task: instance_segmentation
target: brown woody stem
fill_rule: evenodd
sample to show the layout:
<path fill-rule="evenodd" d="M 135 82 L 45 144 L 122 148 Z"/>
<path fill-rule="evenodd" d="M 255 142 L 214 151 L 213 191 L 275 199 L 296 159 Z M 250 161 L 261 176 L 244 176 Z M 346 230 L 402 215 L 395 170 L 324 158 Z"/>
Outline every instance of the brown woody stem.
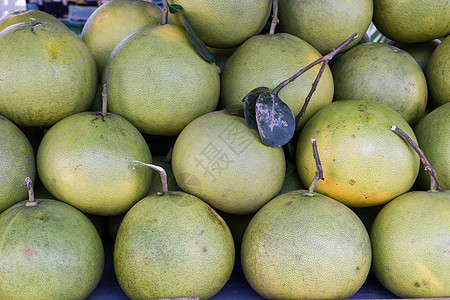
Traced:
<path fill-rule="evenodd" d="M 323 169 L 320 160 L 317 148 L 317 144 L 315 139 L 310 139 L 310 140 L 312 144 L 313 152 L 313 156 L 315 160 L 316 166 L 316 172 L 314 177 L 308 189 L 308 192 L 303 195 L 308 196 L 312 197 L 315 196 L 314 191 L 315 186 L 319 180 L 324 180 L 323 173 Z"/>
<path fill-rule="evenodd" d="M 38 202 L 36 202 L 34 194 L 34 191 L 32 181 L 29 177 L 26 177 L 25 182 L 27 187 L 28 193 L 28 200 L 25 204 L 25 206 L 30 207 L 39 205 L 38 204 Z"/>
<path fill-rule="evenodd" d="M 109 66 L 107 66 L 106 74 L 105 78 L 105 82 L 103 86 L 102 95 L 102 114 L 105 115 L 107 114 L 107 89 L 109 82 L 110 73 L 111 67 Z"/>
<path fill-rule="evenodd" d="M 321 57 L 307 66 L 298 71 L 298 72 L 289 78 L 279 84 L 272 92 L 276 94 L 285 86 L 296 79 L 301 75 L 318 64 L 323 63 L 323 64 L 312 85 L 310 92 L 305 100 L 305 104 L 303 106 L 301 111 L 296 117 L 296 123 L 302 117 L 304 117 L 305 111 L 311 97 L 315 90 L 324 71 L 326 66 L 330 60 L 344 48 L 358 37 L 358 33 L 354 33 L 347 39 L 341 44 L 326 55 Z"/>
<path fill-rule="evenodd" d="M 420 149 L 418 145 L 402 130 L 395 125 L 394 124 L 391 128 L 392 132 L 393 131 L 405 140 L 415 151 L 419 156 L 424 166 L 426 171 L 430 174 L 431 183 L 430 184 L 430 189 L 431 191 L 442 190 L 442 188 L 437 176 L 436 172 L 427 159 L 422 149 Z"/>
<path fill-rule="evenodd" d="M 168 19 L 168 1 L 166 0 L 164 0 L 162 1 L 163 5 L 163 10 L 162 21 L 162 25 L 168 24 L 167 23 Z"/>
<path fill-rule="evenodd" d="M 133 168 L 134 168 L 139 165 L 144 166 L 150 167 L 151 168 L 159 173 L 161 179 L 162 185 L 163 190 L 162 195 L 169 195 L 168 188 L 167 174 L 166 171 L 162 167 L 151 164 L 145 163 L 138 161 L 134 161 Z"/>
<path fill-rule="evenodd" d="M 274 35 L 276 27 L 279 22 L 278 15 L 278 0 L 272 0 L 273 8 L 272 12 L 273 12 L 272 16 L 272 20 L 269 32 L 269 35 Z"/>

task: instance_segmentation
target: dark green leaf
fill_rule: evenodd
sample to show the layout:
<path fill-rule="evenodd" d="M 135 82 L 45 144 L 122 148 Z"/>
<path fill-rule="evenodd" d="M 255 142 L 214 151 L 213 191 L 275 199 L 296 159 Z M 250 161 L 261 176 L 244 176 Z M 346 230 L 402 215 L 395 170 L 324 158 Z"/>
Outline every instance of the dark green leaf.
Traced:
<path fill-rule="evenodd" d="M 206 46 L 197 33 L 191 26 L 187 20 L 181 12 L 180 13 L 187 33 L 192 43 L 197 50 L 200 55 L 207 61 L 211 63 L 215 63 L 215 58 L 213 54 L 211 52 Z"/>
<path fill-rule="evenodd" d="M 242 101 L 244 102 L 244 115 L 246 120 L 249 127 L 253 129 L 257 129 L 255 110 L 256 101 L 258 97 L 261 93 L 269 91 L 270 90 L 266 87 L 260 87 L 253 89 L 251 92 L 246 95 Z"/>
<path fill-rule="evenodd" d="M 264 144 L 268 146 L 278 147 L 285 144 L 291 140 L 295 132 L 295 118 L 288 105 L 287 105 L 275 94 L 268 92 L 264 92 L 257 97 L 256 104 L 256 120 L 259 133 Z"/>
<path fill-rule="evenodd" d="M 175 4 L 170 4 L 168 5 L 169 7 L 169 12 L 172 14 L 176 14 L 174 13 L 180 12 L 184 9 L 183 8 L 181 5 Z"/>
<path fill-rule="evenodd" d="M 244 112 L 244 108 L 241 106 L 236 105 L 232 105 L 232 106 L 227 107 L 223 110 L 226 112 L 230 114 L 239 116 L 245 118 Z"/>

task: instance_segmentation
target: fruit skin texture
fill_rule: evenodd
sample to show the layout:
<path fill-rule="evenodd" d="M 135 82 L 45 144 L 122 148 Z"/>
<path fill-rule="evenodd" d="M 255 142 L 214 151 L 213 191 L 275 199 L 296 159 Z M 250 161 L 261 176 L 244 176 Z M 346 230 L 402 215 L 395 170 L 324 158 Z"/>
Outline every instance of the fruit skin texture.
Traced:
<path fill-rule="evenodd" d="M 50 126 L 67 116 L 88 109 L 94 99 L 97 81 L 97 75 L 94 58 L 87 47 L 77 35 L 66 28 L 52 23 L 44 22 L 34 25 L 27 23 L 19 23 L 10 26 L 0 32 L 0 87 L 0 113 L 19 126 Z"/>
<path fill-rule="evenodd" d="M 272 36 L 268 35 L 260 35 L 250 38 L 231 55 L 221 75 L 221 107 L 226 107 L 234 105 L 244 106 L 242 101 L 249 92 L 258 87 L 264 86 L 273 89 L 279 84 L 292 76 L 304 67 L 321 57 L 320 53 L 305 41 L 293 35 L 284 33 L 279 33 Z M 299 113 L 309 92 L 319 70 L 321 66 L 316 66 L 282 88 L 278 94 L 281 100 L 289 106 L 295 116 Z M 332 101 L 334 88 L 332 75 L 329 67 L 327 66 L 307 108 L 305 117 L 301 118 L 298 124 L 297 129 L 303 126 L 306 121 L 317 111 Z"/>
<path fill-rule="evenodd" d="M 37 10 L 25 10 L 21 11 L 17 11 L 11 12 L 6 15 L 0 19 L 0 31 L 11 25 L 18 23 L 25 22 L 25 23 L 30 22 L 30 18 L 34 18 L 38 22 L 52 22 L 60 25 L 68 29 L 64 23 L 63 23 L 57 18 L 43 11 Z"/>
<path fill-rule="evenodd" d="M 437 106 L 450 102 L 450 36 L 447 36 L 436 48 L 433 52 L 430 58 L 427 66 L 426 75 L 431 100 L 434 105 Z"/>
<path fill-rule="evenodd" d="M 189 297 L 198 297 L 203 300 L 212 297 L 225 285 L 231 274 L 234 265 L 235 253 L 232 235 L 223 219 L 208 205 L 199 198 L 183 192 L 172 192 L 166 196 L 151 195 L 140 201 L 128 211 L 121 223 L 116 237 L 114 249 L 114 266 L 119 284 L 128 296 L 133 299 L 143 299 Z"/>
<path fill-rule="evenodd" d="M 350 44 L 344 50 L 348 49 L 357 44 L 361 40 L 368 28 L 371 22 L 373 13 L 373 0 L 342 0 L 338 1 L 330 0 L 319 1 L 309 0 L 283 0 L 279 2 L 279 18 L 280 22 L 277 29 L 281 32 L 287 32 L 305 40 L 318 50 L 323 56 L 335 48 L 356 32 L 359 36 Z"/>
<path fill-rule="evenodd" d="M 310 183 L 315 174 L 316 166 L 312 153 L 311 138 L 316 139 L 319 155 L 323 169 L 324 181 L 320 180 L 315 186 L 315 190 L 342 202 L 351 207 L 365 207 L 383 204 L 408 191 L 413 185 L 419 171 L 420 159 L 413 149 L 400 137 L 390 129 L 394 124 L 408 134 L 413 141 L 417 143 L 413 130 L 399 114 L 389 108 L 370 101 L 358 100 L 336 101 L 327 106 L 314 115 L 305 125 L 299 137 L 296 150 L 296 163 L 300 178 L 305 185 Z"/>
<path fill-rule="evenodd" d="M 278 194 L 284 182 L 285 168 L 285 160 L 284 153 L 281 147 L 269 147 L 263 144 L 257 131 L 249 128 L 244 118 L 228 114 L 224 111 L 216 111 L 204 115 L 191 122 L 179 135 L 174 146 L 172 156 L 172 167 L 176 181 L 183 191 L 193 194 L 205 201 L 213 207 L 225 212 L 233 214 L 248 214 L 256 211 L 268 201 Z"/>
<path fill-rule="evenodd" d="M 13 123 L 4 117 L 0 115 L 0 213 L 14 204 L 27 198 L 27 189 L 22 186 L 25 182 L 25 178 L 29 177 L 34 180 L 36 172 L 35 155 L 32 147 L 29 141 L 22 131 Z"/>
<path fill-rule="evenodd" d="M 373 251 L 373 271 L 380 282 L 390 291 L 396 295 L 403 298 L 448 297 L 450 293 L 450 262 L 448 258 L 449 248 L 448 240 L 450 224 L 450 194 L 448 190 L 440 192 L 413 191 L 400 196 L 387 204 L 380 212 L 375 219 L 370 234 Z"/>
<path fill-rule="evenodd" d="M 103 117 L 93 112 L 83 112 L 65 118 L 53 126 L 43 138 L 37 153 L 37 168 L 39 176 L 45 188 L 59 200 L 69 203 L 84 212 L 97 215 L 114 215 L 125 213 L 132 205 L 145 196 L 150 184 L 152 176 L 152 169 L 140 165 L 133 169 L 134 160 L 151 164 L 152 157 L 147 144 L 139 131 L 121 116 L 110 114 Z"/>
<path fill-rule="evenodd" d="M 345 299 L 355 294 L 365 281 L 370 270 L 371 258 L 371 250 L 369 236 L 362 222 L 349 208 L 339 202 L 318 193 L 314 197 L 304 196 L 305 190 L 298 190 L 283 194 L 271 200 L 257 212 L 246 229 L 242 243 L 241 257 L 244 274 L 251 286 L 263 297 L 269 299 Z"/>
<path fill-rule="evenodd" d="M 409 53 L 394 46 L 380 43 L 368 43 L 358 45 L 346 52 L 336 60 L 331 69 L 333 74 L 335 90 L 334 96 L 334 100 L 340 100 L 361 99 L 373 101 L 389 107 L 397 111 L 410 125 L 414 126 L 423 114 L 426 108 L 428 95 L 427 82 L 424 74 L 420 67 Z"/>
<path fill-rule="evenodd" d="M 168 24 L 169 25 L 148 25 L 140 29 L 121 41 L 112 52 L 107 64 L 111 69 L 108 90 L 108 107 L 111 112 L 119 114 L 123 116 L 137 127 L 142 132 L 154 135 L 177 135 L 190 122 L 201 115 L 214 110 L 219 100 L 220 88 L 220 81 L 218 71 L 215 64 L 209 63 L 202 58 L 190 41 L 184 29 L 177 26 Z"/>
<path fill-rule="evenodd" d="M 1 299 L 84 299 L 95 289 L 102 275 L 104 263 L 104 254 L 103 245 L 94 225 L 86 216 L 72 206 L 56 200 L 38 199 L 39 205 L 32 207 L 25 207 L 26 201 L 19 202 L 0 214 L 0 278 L 0 291 Z"/>
<path fill-rule="evenodd" d="M 252 36 L 259 34 L 266 24 L 269 18 L 272 6 L 271 0 L 242 0 L 238 1 L 222 0 L 211 1 L 207 0 L 168 0 L 169 4 L 177 4 L 183 6 L 183 14 L 190 24 L 207 46 L 218 48 L 232 48 L 237 46 Z M 180 15 L 178 14 L 169 14 L 170 19 L 178 26 L 183 26 L 183 22 Z"/>
<path fill-rule="evenodd" d="M 92 53 L 96 61 L 98 74 L 102 74 L 105 65 L 109 56 L 116 45 L 129 34 L 138 29 L 149 24 L 158 24 L 162 22 L 162 12 L 160 7 L 153 3 L 140 0 L 113 0 L 103 4 L 90 15 L 83 27 L 81 37 Z"/>
<path fill-rule="evenodd" d="M 409 43 L 425 42 L 437 38 L 443 37 L 450 33 L 450 6 L 448 0 L 405 0 L 401 1 L 395 0 L 374 0 L 374 5 L 373 22 L 377 29 L 384 35 L 390 39 L 395 41 Z"/>
<path fill-rule="evenodd" d="M 450 103 L 446 103 L 436 108 L 419 121 L 414 130 L 419 146 L 424 153 L 427 159 L 435 170 L 442 189 L 450 189 L 450 113 Z M 422 189 L 427 191 L 430 187 L 430 176 L 428 172 L 424 170 L 422 162 L 417 180 L 417 185 Z"/>

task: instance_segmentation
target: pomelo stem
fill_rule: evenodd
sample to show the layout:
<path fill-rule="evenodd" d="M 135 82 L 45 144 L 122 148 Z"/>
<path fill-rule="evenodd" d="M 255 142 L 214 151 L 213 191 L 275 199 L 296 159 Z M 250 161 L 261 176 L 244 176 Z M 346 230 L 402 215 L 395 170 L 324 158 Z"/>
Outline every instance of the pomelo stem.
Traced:
<path fill-rule="evenodd" d="M 151 168 L 159 173 L 161 179 L 162 185 L 163 190 L 162 195 L 169 195 L 168 188 L 167 174 L 166 171 L 162 167 L 151 164 L 145 163 L 138 161 L 134 161 L 133 168 L 134 168 L 139 165 L 146 166 Z"/>
<path fill-rule="evenodd" d="M 272 12 L 273 12 L 272 16 L 271 27 L 270 25 L 269 35 L 274 35 L 276 27 L 279 22 L 278 15 L 278 0 L 272 0 L 273 8 Z"/>
<path fill-rule="evenodd" d="M 105 82 L 103 86 L 102 95 L 102 114 L 105 115 L 107 114 L 107 89 L 109 82 L 110 72 L 111 68 L 112 67 L 108 66 L 106 72 Z"/>
<path fill-rule="evenodd" d="M 324 180 L 323 173 L 323 168 L 322 168 L 317 148 L 317 144 L 315 139 L 310 139 L 310 140 L 312 144 L 313 152 L 313 156 L 315 160 L 316 164 L 316 172 L 314 177 L 308 189 L 308 192 L 303 195 L 308 196 L 312 197 L 315 196 L 314 191 L 315 186 L 319 180 Z"/>
<path fill-rule="evenodd" d="M 391 130 L 404 139 L 415 151 L 419 156 L 422 162 L 425 167 L 425 171 L 427 171 L 430 175 L 430 189 L 431 191 L 442 190 L 442 188 L 437 176 L 436 172 L 427 159 L 422 149 L 420 149 L 418 145 L 402 130 L 395 125 L 391 126 Z"/>
<path fill-rule="evenodd" d="M 354 33 L 341 44 L 335 48 L 329 53 L 326 55 L 321 57 L 315 61 L 303 68 L 295 74 L 286 80 L 282 82 L 276 87 L 271 91 L 276 94 L 285 86 L 296 79 L 301 75 L 313 67 L 321 63 L 323 63 L 320 70 L 317 75 L 313 83 L 310 91 L 301 110 L 295 119 L 297 124 L 301 117 L 304 117 L 306 109 L 314 92 L 329 61 L 344 48 L 358 37 L 358 33 Z"/>
<path fill-rule="evenodd" d="M 162 25 L 168 24 L 167 23 L 168 19 L 168 1 L 166 0 L 164 0 L 162 1 L 163 5 L 163 10 L 162 21 Z"/>
<path fill-rule="evenodd" d="M 32 182 L 31 178 L 28 177 L 27 176 L 25 180 L 28 192 L 28 200 L 25 204 L 25 206 L 29 207 L 36 206 L 39 204 L 35 201 L 34 191 Z"/>

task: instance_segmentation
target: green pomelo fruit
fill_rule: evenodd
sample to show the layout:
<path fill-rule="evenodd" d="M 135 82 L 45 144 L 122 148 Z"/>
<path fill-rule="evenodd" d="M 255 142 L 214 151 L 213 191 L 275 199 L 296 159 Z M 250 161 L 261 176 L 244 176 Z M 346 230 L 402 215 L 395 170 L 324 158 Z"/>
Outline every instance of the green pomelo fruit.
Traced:
<path fill-rule="evenodd" d="M 439 106 L 446 103 L 450 102 L 450 38 L 448 35 L 436 48 L 433 52 L 428 63 L 426 73 L 426 78 L 428 83 L 428 87 L 431 101 L 435 106 Z"/>
<path fill-rule="evenodd" d="M 5 300 L 10 299 L 83 299 L 90 295 L 97 285 L 102 275 L 104 264 L 104 254 L 103 245 L 94 225 L 83 213 L 68 204 L 55 200 L 42 199 L 36 201 L 39 205 L 33 206 L 28 206 L 29 201 L 21 201 L 0 214 L 0 298 Z"/>
<path fill-rule="evenodd" d="M 424 74 L 420 67 L 409 53 L 394 46 L 380 43 L 366 43 L 354 47 L 346 52 L 336 60 L 331 68 L 334 80 L 334 90 L 335 88 L 334 100 L 340 100 L 361 99 L 373 101 L 391 108 L 396 111 L 412 126 L 416 124 L 426 109 L 428 92 L 427 87 L 427 82 Z"/>
<path fill-rule="evenodd" d="M 19 126 L 49 126 L 69 115 L 89 109 L 94 98 L 97 82 L 97 75 L 94 58 L 87 47 L 76 34 L 59 25 L 52 23 L 44 22 L 35 24 L 25 23 L 19 23 L 10 26 L 0 32 L 0 89 L 0 113 Z"/>
<path fill-rule="evenodd" d="M 220 88 L 220 79 L 216 65 L 208 62 L 203 59 L 191 43 L 184 29 L 177 26 L 169 25 L 148 25 L 134 32 L 121 41 L 112 52 L 107 64 L 111 69 L 108 88 L 108 106 L 110 111 L 121 115 L 131 122 L 142 132 L 154 135 L 177 135 L 189 122 L 205 113 L 215 110 L 219 100 Z"/>
<path fill-rule="evenodd" d="M 214 1 L 202 0 L 168 0 L 169 4 L 177 4 L 183 7 L 183 14 L 190 24 L 207 46 L 218 48 L 230 48 L 238 46 L 247 39 L 260 33 L 268 21 L 272 6 L 271 0 L 244 0 L 238 1 L 218 0 Z M 183 26 L 183 22 L 179 13 L 175 14 L 170 14 L 170 18 L 175 25 Z"/>
<path fill-rule="evenodd" d="M 249 92 L 258 87 L 265 87 L 272 89 L 295 74 L 300 70 L 321 57 L 320 53 L 305 41 L 290 34 L 281 33 L 273 35 L 260 35 L 252 37 L 242 44 L 230 57 L 221 75 L 221 104 L 224 108 L 236 105 L 241 106 L 245 105 L 242 101 Z M 309 70 L 280 90 L 278 94 L 281 100 L 289 106 L 295 116 L 300 112 L 313 83 L 320 69 L 319 65 Z M 298 129 L 318 110 L 332 101 L 333 97 L 333 78 L 330 70 L 327 66 L 306 110 L 305 117 L 300 119 Z"/>
<path fill-rule="evenodd" d="M 450 293 L 450 262 L 449 258 L 450 198 L 450 191 L 435 192 L 415 191 L 404 194 L 393 200 L 384 207 L 377 216 L 373 224 L 370 235 L 373 249 L 373 271 L 378 279 L 389 291 L 402 298 L 448 297 Z"/>
<path fill-rule="evenodd" d="M 420 167 L 420 160 L 417 154 L 404 140 L 390 129 L 394 125 L 406 132 L 415 143 L 417 140 L 412 129 L 408 124 L 398 113 L 387 107 L 371 101 L 357 100 L 336 101 L 325 107 L 313 116 L 304 127 L 299 137 L 296 150 L 296 162 L 299 176 L 305 185 L 310 183 L 316 172 L 316 163 L 313 156 L 310 139 L 314 138 L 317 142 L 318 152 L 323 170 L 324 180 L 320 180 L 315 187 L 316 191 L 331 197 L 351 207 L 364 207 L 381 205 L 408 191 L 415 182 Z"/>
<path fill-rule="evenodd" d="M 450 189 L 450 107 L 450 103 L 446 103 L 436 108 L 420 120 L 416 127 L 414 128 L 414 132 L 417 138 L 418 145 L 424 153 L 427 159 L 435 170 L 442 189 Z M 417 184 L 421 189 L 426 190 L 430 189 L 430 176 L 421 162 L 419 173 L 417 180 Z"/>
<path fill-rule="evenodd" d="M 113 114 L 102 115 L 91 112 L 83 112 L 65 118 L 50 128 L 41 143 L 37 153 L 37 168 L 39 176 L 44 186 L 58 199 L 66 202 L 86 213 L 98 215 L 114 215 L 124 213 L 147 193 L 151 181 L 152 173 L 151 168 L 134 167 L 135 161 L 151 163 L 152 157 L 148 146 L 140 132 L 130 123 L 120 116 Z"/>
<path fill-rule="evenodd" d="M 160 7 L 153 3 L 141 0 L 113 0 L 105 3 L 95 10 L 89 17 L 84 25 L 81 33 L 81 37 L 92 53 L 95 59 L 98 73 L 101 75 L 108 58 L 115 46 L 124 38 L 129 34 L 138 29 L 149 24 L 158 24 L 162 22 L 162 12 Z"/>
<path fill-rule="evenodd" d="M 344 0 L 338 1 L 326 0 L 322 1 L 302 0 L 283 0 L 279 2 L 279 17 L 280 23 L 278 27 L 279 31 L 289 33 L 299 37 L 306 41 L 316 48 L 321 54 L 325 55 L 342 43 L 353 34 L 357 33 L 358 37 L 344 49 L 348 49 L 356 44 L 361 40 L 368 28 L 371 22 L 373 13 L 373 0 Z"/>
<path fill-rule="evenodd" d="M 0 213 L 14 204 L 27 198 L 27 189 L 23 187 L 26 176 L 34 180 L 36 172 L 35 156 L 34 151 L 29 141 L 22 131 L 13 123 L 4 117 L 0 115 Z"/>
<path fill-rule="evenodd" d="M 448 0 L 404 0 L 400 1 L 396 0 L 374 0 L 374 7 L 373 22 L 377 29 L 384 35 L 390 39 L 399 42 L 412 43 L 423 42 L 443 37 L 450 33 L 450 5 Z"/>
<path fill-rule="evenodd" d="M 173 298 L 180 297 L 198 297 L 203 300 L 212 297 L 223 287 L 230 277 L 234 265 L 235 251 L 232 236 L 228 227 L 221 217 L 208 205 L 199 198 L 183 192 L 173 192 L 164 196 L 154 195 L 146 197 L 133 206 L 125 216 L 121 223 L 116 237 L 114 249 L 114 266 L 117 278 L 121 287 L 130 298 L 137 299 Z"/>
<path fill-rule="evenodd" d="M 204 115 L 191 122 L 179 135 L 174 146 L 172 156 L 172 167 L 176 181 L 184 191 L 197 196 L 215 208 L 228 213 L 237 214 L 248 214 L 256 211 L 268 201 L 278 194 L 283 184 L 285 172 L 285 160 L 284 153 L 281 147 L 270 147 L 263 144 L 257 131 L 249 128 L 244 118 L 229 114 L 224 111 L 216 111 Z"/>
<path fill-rule="evenodd" d="M 57 24 L 62 26 L 68 29 L 64 23 L 63 23 L 57 18 L 46 12 L 38 10 L 24 10 L 22 11 L 14 11 L 7 14 L 2 18 L 0 18 L 0 31 L 11 25 L 18 23 L 30 23 L 30 18 L 34 19 L 38 22 L 49 22 Z"/>
<path fill-rule="evenodd" d="M 442 42 L 438 39 L 434 39 L 429 41 L 417 43 L 406 43 L 394 42 L 393 45 L 399 48 L 408 52 L 415 60 L 421 68 L 423 72 L 425 72 L 430 58 L 436 47 Z"/>
<path fill-rule="evenodd" d="M 360 219 L 347 207 L 341 203 L 318 193 L 313 197 L 304 195 L 307 190 L 297 190 L 278 196 L 269 202 L 259 210 L 250 222 L 246 230 L 242 243 L 241 257 L 244 274 L 253 289 L 266 299 L 345 299 L 356 293 L 366 280 L 370 269 L 371 261 L 371 247 L 368 233 Z"/>

